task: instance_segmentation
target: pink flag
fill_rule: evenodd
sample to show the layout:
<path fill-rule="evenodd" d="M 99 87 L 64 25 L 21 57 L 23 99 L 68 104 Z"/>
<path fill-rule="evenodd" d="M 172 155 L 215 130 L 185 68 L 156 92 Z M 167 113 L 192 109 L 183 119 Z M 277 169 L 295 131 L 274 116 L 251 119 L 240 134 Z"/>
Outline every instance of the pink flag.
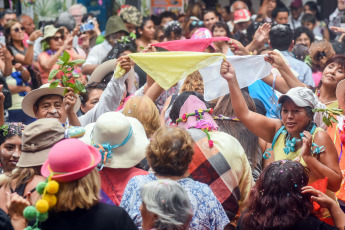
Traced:
<path fill-rule="evenodd" d="M 203 52 L 208 46 L 212 44 L 212 42 L 219 41 L 227 41 L 231 40 L 227 37 L 211 37 L 213 38 L 195 39 L 178 40 L 165 42 L 150 44 L 153 46 L 160 47 L 170 51 L 186 51 Z"/>

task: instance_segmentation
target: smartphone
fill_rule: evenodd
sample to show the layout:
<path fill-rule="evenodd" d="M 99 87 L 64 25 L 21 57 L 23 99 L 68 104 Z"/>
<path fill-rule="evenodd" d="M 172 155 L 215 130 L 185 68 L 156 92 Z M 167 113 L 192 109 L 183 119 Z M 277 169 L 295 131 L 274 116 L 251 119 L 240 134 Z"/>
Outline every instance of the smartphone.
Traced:
<path fill-rule="evenodd" d="M 5 45 L 5 36 L 0 36 L 0 45 L 3 46 Z"/>

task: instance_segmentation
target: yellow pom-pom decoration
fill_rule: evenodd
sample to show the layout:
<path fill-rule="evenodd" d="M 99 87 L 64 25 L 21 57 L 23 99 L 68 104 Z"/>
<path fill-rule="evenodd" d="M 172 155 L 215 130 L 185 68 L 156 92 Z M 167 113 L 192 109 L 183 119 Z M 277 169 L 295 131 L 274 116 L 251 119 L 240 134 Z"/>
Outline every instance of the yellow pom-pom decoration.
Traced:
<path fill-rule="evenodd" d="M 57 199 L 55 195 L 47 194 L 46 193 L 43 197 L 43 200 L 47 201 L 49 205 L 49 207 L 53 207 L 57 202 Z"/>
<path fill-rule="evenodd" d="M 40 199 L 42 200 L 38 200 L 36 204 L 36 208 L 38 212 L 43 213 L 47 212 L 49 208 L 49 204 L 46 200 Z"/>
<path fill-rule="evenodd" d="M 56 194 L 58 192 L 59 186 L 58 182 L 57 182 L 53 180 L 52 180 L 48 182 L 46 187 L 46 191 L 51 194 Z"/>

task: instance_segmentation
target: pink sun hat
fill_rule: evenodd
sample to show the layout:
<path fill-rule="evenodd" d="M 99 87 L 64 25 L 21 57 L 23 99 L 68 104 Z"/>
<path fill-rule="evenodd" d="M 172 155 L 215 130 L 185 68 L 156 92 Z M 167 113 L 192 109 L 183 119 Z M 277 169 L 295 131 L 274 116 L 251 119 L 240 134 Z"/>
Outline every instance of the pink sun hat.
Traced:
<path fill-rule="evenodd" d="M 205 28 L 200 28 L 196 30 L 190 39 L 200 39 L 211 38 L 213 37 L 211 31 L 209 29 Z M 214 50 L 215 48 L 213 44 L 212 42 L 210 45 Z"/>
<path fill-rule="evenodd" d="M 53 146 L 49 152 L 48 158 L 41 168 L 41 172 L 42 176 L 47 177 L 54 173 L 53 177 L 51 178 L 59 182 L 65 182 L 74 181 L 79 179 L 85 176 L 93 170 L 101 160 L 101 156 L 98 150 L 92 146 L 88 145 L 77 139 L 66 139 L 59 142 Z"/>

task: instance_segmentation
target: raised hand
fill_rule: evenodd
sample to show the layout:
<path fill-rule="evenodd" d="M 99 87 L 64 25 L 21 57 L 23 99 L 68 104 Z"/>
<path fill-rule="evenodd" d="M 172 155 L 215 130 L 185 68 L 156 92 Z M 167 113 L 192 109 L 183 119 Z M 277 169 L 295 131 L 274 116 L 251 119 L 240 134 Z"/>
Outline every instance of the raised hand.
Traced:
<path fill-rule="evenodd" d="M 249 55 L 250 53 L 242 44 L 242 43 L 236 40 L 232 39 L 230 39 L 228 43 L 231 50 L 235 55 Z"/>
<path fill-rule="evenodd" d="M 67 87 L 68 92 L 64 95 L 64 101 L 66 113 L 69 114 L 74 113 L 74 107 L 76 103 L 78 95 L 75 94 L 73 89 L 69 87 Z"/>
<path fill-rule="evenodd" d="M 268 23 L 264 23 L 263 25 L 259 26 L 259 27 L 255 33 L 253 38 L 258 44 L 263 45 L 269 40 L 269 34 L 271 27 L 272 26 Z"/>
<path fill-rule="evenodd" d="M 41 30 L 37 30 L 33 32 L 32 32 L 29 38 L 30 41 L 33 42 L 38 38 L 43 36 L 43 34 Z"/>
<path fill-rule="evenodd" d="M 345 33 L 345 28 L 341 27 L 337 27 L 334 26 L 330 27 L 331 30 L 336 33 Z"/>
<path fill-rule="evenodd" d="M 234 68 L 227 60 L 223 60 L 222 64 L 221 65 L 220 73 L 223 78 L 228 81 L 230 81 L 237 78 L 236 77 L 236 76 Z"/>
<path fill-rule="evenodd" d="M 287 65 L 283 59 L 278 53 L 274 51 L 270 51 L 267 56 L 264 57 L 265 61 L 270 63 L 273 67 L 279 69 L 283 67 L 286 67 Z"/>
<path fill-rule="evenodd" d="M 129 72 L 132 66 L 132 62 L 129 56 L 122 56 L 124 57 L 119 57 L 116 62 L 115 65 L 116 68 L 117 64 L 119 64 L 121 68 L 125 70 L 126 71 L 125 74 Z"/>

